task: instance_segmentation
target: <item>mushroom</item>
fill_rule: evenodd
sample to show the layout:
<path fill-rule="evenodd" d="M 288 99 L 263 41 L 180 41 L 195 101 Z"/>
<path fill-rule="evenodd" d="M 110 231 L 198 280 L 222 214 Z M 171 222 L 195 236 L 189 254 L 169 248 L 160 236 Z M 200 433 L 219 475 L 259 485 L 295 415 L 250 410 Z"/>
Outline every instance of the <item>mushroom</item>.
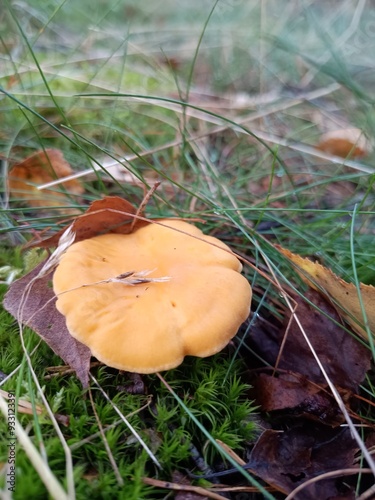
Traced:
<path fill-rule="evenodd" d="M 205 357 L 221 351 L 235 335 L 239 327 L 249 315 L 252 291 L 247 279 L 240 274 L 242 266 L 229 247 L 216 238 L 204 235 L 196 226 L 182 221 L 166 219 L 141 228 L 130 234 L 105 234 L 74 243 L 61 258 L 53 277 L 53 286 L 57 299 L 56 307 L 65 317 L 68 330 L 73 337 L 90 348 L 92 355 L 107 365 L 122 370 L 141 373 L 152 373 L 169 369 L 180 365 L 186 355 Z M 127 283 L 125 277 L 133 275 L 141 278 L 135 284 Z"/>

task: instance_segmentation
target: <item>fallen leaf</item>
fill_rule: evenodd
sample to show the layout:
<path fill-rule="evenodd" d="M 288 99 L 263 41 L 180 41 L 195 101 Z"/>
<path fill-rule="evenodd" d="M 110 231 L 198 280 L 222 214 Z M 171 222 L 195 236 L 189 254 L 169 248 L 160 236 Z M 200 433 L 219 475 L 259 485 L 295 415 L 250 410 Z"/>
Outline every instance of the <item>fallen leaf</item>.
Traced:
<path fill-rule="evenodd" d="M 349 429 L 334 429 L 321 425 L 308 422 L 283 431 L 267 430 L 260 436 L 251 453 L 248 465 L 252 472 L 269 484 L 278 488 L 281 492 L 288 494 L 301 484 L 312 478 L 330 471 L 336 471 L 340 469 L 353 468 L 357 446 L 355 440 L 351 437 Z M 329 478 L 320 480 L 306 487 L 293 498 L 297 500 L 328 500 L 344 494 L 346 499 L 355 499 L 355 490 L 336 478 Z"/>
<path fill-rule="evenodd" d="M 149 222 L 141 220 L 137 220 L 132 224 L 137 213 L 137 209 L 130 203 L 122 198 L 114 196 L 112 197 L 108 196 L 100 200 L 97 200 L 92 203 L 85 213 L 79 216 L 71 223 L 72 229 L 76 236 L 74 241 L 77 242 L 98 235 L 108 233 L 127 234 L 132 231 L 148 224 Z M 26 247 L 41 247 L 46 248 L 56 246 L 61 236 L 68 227 L 68 225 L 50 237 L 44 240 L 30 242 Z"/>
<path fill-rule="evenodd" d="M 316 148 L 330 154 L 344 158 L 350 156 L 354 158 L 362 157 L 370 153 L 371 149 L 369 142 L 364 135 L 362 130 L 355 128 L 348 128 L 327 132 L 321 136 Z"/>
<path fill-rule="evenodd" d="M 325 379 L 316 361 L 297 324 L 294 320 L 289 325 L 290 315 L 287 315 L 282 328 L 266 331 L 259 318 L 254 324 L 249 343 L 251 348 L 268 363 L 273 367 L 278 362 L 277 366 L 280 371 L 277 376 L 261 375 L 255 379 L 254 385 L 258 401 L 263 411 L 288 410 L 291 415 L 307 417 L 334 426 L 343 422 L 344 418 L 331 396 Z M 319 309 L 317 309 L 298 296 L 292 295 L 297 304 L 296 313 L 313 347 L 332 382 L 336 386 L 345 402 L 350 403 L 352 394 L 358 392 L 358 387 L 371 365 L 371 351 L 340 327 L 340 318 L 333 307 L 316 290 L 308 290 L 304 296 Z M 287 330 L 287 334 L 281 355 L 279 351 Z"/>
<path fill-rule="evenodd" d="M 311 305 L 294 293 L 293 298 L 297 304 L 296 313 L 306 333 L 329 377 L 335 385 L 353 392 L 357 392 L 358 386 L 363 380 L 371 365 L 371 352 L 351 335 L 344 331 L 336 322 L 340 323 L 340 318 L 331 304 L 325 300 L 323 296 L 314 290 L 308 290 L 305 294 L 305 298 L 315 306 Z M 255 348 L 257 353 L 271 365 L 274 366 L 279 356 L 280 347 L 287 329 L 289 327 L 283 350 L 278 363 L 278 368 L 295 373 L 299 373 L 309 380 L 320 385 L 325 384 L 325 379 L 316 361 L 297 324 L 294 320 L 289 326 L 290 315 L 285 316 L 283 328 L 265 334 L 264 328 L 255 328 L 250 338 L 251 346 Z"/>
<path fill-rule="evenodd" d="M 263 373 L 256 378 L 253 385 L 255 390 L 257 404 L 259 404 L 262 410 L 267 412 L 276 411 L 287 410 L 288 416 L 303 417 L 325 423 L 334 426 L 341 424 L 346 421 L 331 395 L 325 390 L 318 385 L 313 383 L 299 374 L 282 373 L 277 376 L 273 376 Z"/>
<path fill-rule="evenodd" d="M 55 304 L 56 300 L 53 290 L 49 285 L 52 279 L 53 271 L 39 279 L 33 281 L 45 263 L 44 261 L 26 275 L 12 283 L 4 299 L 3 306 L 11 315 L 17 319 L 25 289 L 33 282 L 30 293 L 27 298 L 22 310 L 22 323 L 33 329 L 51 348 L 60 357 L 72 368 L 76 371 L 78 377 L 84 387 L 88 387 L 89 383 L 88 373 L 89 373 L 91 353 L 88 348 L 73 338 L 68 331 L 66 326 L 65 317 L 57 311 Z"/>
<path fill-rule="evenodd" d="M 276 248 L 292 262 L 294 263 L 300 276 L 309 286 L 323 294 L 335 307 L 340 316 L 352 327 L 354 331 L 367 340 L 368 338 L 366 330 L 364 327 L 364 320 L 359 300 L 357 287 L 353 283 L 349 283 L 336 276 L 330 269 L 326 268 L 317 262 L 313 262 L 277 245 Z M 375 286 L 360 284 L 360 291 L 370 330 L 375 334 Z"/>
<path fill-rule="evenodd" d="M 65 159 L 62 152 L 56 149 L 45 149 L 37 152 L 11 167 L 8 178 L 8 188 L 11 195 L 17 199 L 22 199 L 26 201 L 27 205 L 34 207 L 57 207 L 72 204 L 69 195 L 81 195 L 85 190 L 78 180 L 71 180 L 63 183 L 62 185 L 68 194 L 54 190 L 38 190 L 36 186 L 73 174 L 73 170 L 69 164 Z M 64 213 L 71 213 L 73 209 L 64 209 Z"/>

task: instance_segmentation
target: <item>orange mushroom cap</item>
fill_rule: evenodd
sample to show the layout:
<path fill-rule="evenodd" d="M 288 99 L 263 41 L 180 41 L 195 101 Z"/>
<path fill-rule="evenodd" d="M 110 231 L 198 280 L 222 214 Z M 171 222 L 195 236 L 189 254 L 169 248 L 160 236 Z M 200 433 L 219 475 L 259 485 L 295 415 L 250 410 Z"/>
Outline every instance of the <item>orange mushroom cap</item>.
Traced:
<path fill-rule="evenodd" d="M 159 224 L 150 224 L 130 234 L 108 234 L 95 237 L 71 245 L 62 257 L 53 277 L 54 291 L 58 297 L 56 307 L 65 316 L 68 329 L 72 336 L 90 348 L 93 355 L 108 366 L 132 372 L 149 373 L 165 370 L 178 366 L 186 355 L 205 357 L 219 352 L 236 333 L 249 314 L 252 294 L 248 281 L 241 275 L 242 265 L 228 247 L 216 238 L 204 235 L 198 228 L 185 222 L 174 220 L 161 220 Z M 129 271 L 141 272 L 152 269 L 148 279 L 168 277 L 168 281 L 141 283 L 132 286 L 120 280 L 113 282 L 108 281 Z"/>

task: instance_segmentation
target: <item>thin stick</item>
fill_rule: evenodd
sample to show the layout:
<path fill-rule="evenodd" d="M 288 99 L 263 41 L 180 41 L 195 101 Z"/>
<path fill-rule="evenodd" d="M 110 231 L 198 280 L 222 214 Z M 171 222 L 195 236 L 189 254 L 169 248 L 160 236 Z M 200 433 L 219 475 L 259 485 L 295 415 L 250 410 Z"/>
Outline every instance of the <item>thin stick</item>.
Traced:
<path fill-rule="evenodd" d="M 132 221 L 130 228 L 130 232 L 132 232 L 137 221 L 137 217 L 140 216 L 147 205 L 150 199 L 158 187 L 160 186 L 161 182 L 157 181 L 145 195 L 143 199 L 136 212 L 135 216 Z"/>
<path fill-rule="evenodd" d="M 163 481 L 151 478 L 143 477 L 142 480 L 143 483 L 156 487 L 178 491 L 193 492 L 204 497 L 210 498 L 214 500 L 227 500 L 227 497 L 222 496 L 217 493 L 210 491 L 202 487 L 197 486 L 180 484 L 168 481 Z"/>

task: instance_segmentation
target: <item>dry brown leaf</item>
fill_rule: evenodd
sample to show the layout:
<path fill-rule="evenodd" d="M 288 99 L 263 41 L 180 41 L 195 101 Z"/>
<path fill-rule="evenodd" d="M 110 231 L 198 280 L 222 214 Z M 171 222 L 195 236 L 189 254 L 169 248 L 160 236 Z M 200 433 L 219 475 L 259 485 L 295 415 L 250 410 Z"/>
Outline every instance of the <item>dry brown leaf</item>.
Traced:
<path fill-rule="evenodd" d="M 336 426 L 344 421 L 344 417 L 332 397 L 324 377 L 297 323 L 288 314 L 285 318 L 283 327 L 268 332 L 258 318 L 254 323 L 249 347 L 273 367 L 277 363 L 278 371 L 277 376 L 271 376 L 268 371 L 257 376 L 253 384 L 255 389 L 256 398 L 263 411 L 284 410 L 295 416 L 300 416 L 332 426 Z M 313 289 L 305 291 L 307 302 L 295 294 L 291 295 L 297 305 L 296 313 L 314 349 L 331 380 L 348 406 L 354 403 L 353 395 L 358 393 L 359 386 L 371 366 L 371 351 L 351 335 L 347 334 L 340 325 L 340 318 L 335 309 L 322 295 Z"/>
<path fill-rule="evenodd" d="M 277 377 L 262 373 L 257 378 L 254 383 L 256 395 L 256 400 L 260 405 L 262 410 L 268 412 L 288 409 L 295 416 L 303 416 L 310 419 L 317 419 L 321 422 L 328 423 L 332 426 L 339 425 L 345 421 L 341 414 L 334 403 L 332 398 L 329 393 L 299 374 L 286 373 L 282 373 Z"/>
<path fill-rule="evenodd" d="M 364 320 L 358 295 L 357 287 L 353 283 L 349 283 L 343 280 L 333 273 L 330 269 L 326 268 L 317 262 L 313 262 L 277 245 L 278 250 L 286 256 L 290 261 L 294 263 L 300 276 L 309 286 L 323 294 L 328 298 L 335 307 L 340 316 L 362 337 L 367 339 L 366 329 L 364 327 Z M 365 309 L 369 327 L 372 333 L 375 334 L 375 286 L 360 284 L 360 290 L 363 304 Z"/>
<path fill-rule="evenodd" d="M 62 152 L 57 149 L 45 149 L 37 152 L 11 167 L 8 178 L 8 188 L 11 195 L 18 199 L 24 199 L 29 206 L 36 207 L 56 207 L 70 204 L 71 202 L 67 194 L 54 190 L 47 190 L 41 191 L 36 188 L 38 186 L 54 180 L 60 178 L 73 174 L 73 171 L 70 165 L 65 159 Z M 85 190 L 78 180 L 74 179 L 63 183 L 63 186 L 70 195 L 81 195 Z M 64 209 L 64 213 L 69 213 L 70 209 Z"/>
<path fill-rule="evenodd" d="M 371 146 L 359 128 L 348 128 L 327 132 L 321 136 L 316 148 L 333 155 L 345 158 L 349 156 L 356 158 L 363 157 L 371 151 Z"/>
<path fill-rule="evenodd" d="M 39 279 L 33 281 L 46 262 L 42 262 L 29 273 L 13 283 L 10 287 L 4 299 L 3 306 L 13 317 L 18 318 L 20 310 L 20 306 L 26 289 L 32 283 L 32 288 L 22 308 L 22 322 L 34 330 L 51 348 L 58 355 L 72 368 L 76 371 L 77 375 L 84 387 L 88 387 L 88 374 L 90 366 L 91 351 L 85 346 L 73 338 L 68 331 L 66 325 L 65 318 L 62 314 L 58 312 L 55 306 L 56 300 L 53 290 L 49 285 L 52 278 L 53 271 Z"/>
<path fill-rule="evenodd" d="M 354 467 L 354 458 L 357 451 L 357 444 L 350 434 L 350 429 L 331 429 L 330 427 L 309 423 L 300 423 L 288 428 L 284 431 L 274 430 L 266 430 L 260 437 L 252 450 L 248 465 L 249 469 L 259 477 L 285 494 L 289 493 L 301 484 L 314 477 L 327 472 Z M 296 496 L 296 500 L 331 500 L 338 497 L 345 490 L 347 500 L 354 500 L 355 496 L 353 488 L 349 486 L 345 488 L 342 483 L 335 478 L 327 478 L 307 486 L 300 494 Z"/>
<path fill-rule="evenodd" d="M 367 371 L 371 368 L 371 353 L 369 349 L 351 335 L 347 334 L 342 328 L 340 318 L 335 308 L 317 290 L 310 289 L 305 292 L 304 297 L 308 302 L 292 292 L 291 296 L 297 305 L 296 313 L 304 330 L 309 337 L 312 347 L 319 358 L 333 384 L 340 390 L 357 393 L 359 384 L 364 380 Z M 293 374 L 297 377 L 293 380 L 298 382 L 301 389 L 304 384 L 301 379 L 306 378 L 306 383 L 318 384 L 321 388 L 326 386 L 326 380 L 309 346 L 302 335 L 300 327 L 288 311 L 285 316 L 282 328 L 267 332 L 258 318 L 254 323 L 254 328 L 248 344 L 270 365 L 274 367 L 277 362 L 277 368 Z M 282 353 L 280 349 L 283 344 Z"/>
<path fill-rule="evenodd" d="M 77 217 L 72 223 L 72 230 L 75 234 L 75 242 L 90 238 L 97 235 L 106 233 L 127 234 L 132 231 L 150 223 L 142 220 L 137 220 L 132 224 L 137 213 L 137 209 L 130 203 L 124 199 L 115 196 L 111 197 L 108 196 L 100 200 L 94 201 L 85 213 Z M 61 236 L 68 227 L 64 227 L 59 231 L 49 238 L 39 241 L 33 241 L 26 247 L 41 247 L 46 248 L 56 246 Z"/>

